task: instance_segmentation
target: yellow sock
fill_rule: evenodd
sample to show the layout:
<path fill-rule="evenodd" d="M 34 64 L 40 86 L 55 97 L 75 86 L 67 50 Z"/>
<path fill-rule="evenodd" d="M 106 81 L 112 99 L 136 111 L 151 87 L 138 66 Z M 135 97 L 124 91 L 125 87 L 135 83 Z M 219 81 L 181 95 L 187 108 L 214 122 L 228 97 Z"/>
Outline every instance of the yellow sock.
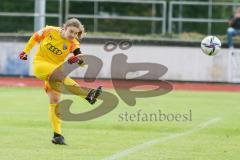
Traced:
<path fill-rule="evenodd" d="M 49 107 L 49 116 L 52 126 L 53 129 L 55 133 L 61 134 L 61 121 L 56 115 L 58 112 L 57 104 L 50 104 Z"/>

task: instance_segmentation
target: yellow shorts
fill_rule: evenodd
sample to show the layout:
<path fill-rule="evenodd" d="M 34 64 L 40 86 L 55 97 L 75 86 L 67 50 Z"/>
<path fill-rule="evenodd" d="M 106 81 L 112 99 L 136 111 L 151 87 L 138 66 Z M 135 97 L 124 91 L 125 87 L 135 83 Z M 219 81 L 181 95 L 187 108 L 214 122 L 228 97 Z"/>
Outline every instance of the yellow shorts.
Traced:
<path fill-rule="evenodd" d="M 51 63 L 47 61 L 41 60 L 34 60 L 33 63 L 33 69 L 35 77 L 41 80 L 45 81 L 45 83 L 44 88 L 47 93 L 51 88 L 49 84 L 48 79 L 49 77 L 58 66 L 58 65 Z"/>
<path fill-rule="evenodd" d="M 38 79 L 46 81 L 48 80 L 48 78 L 58 66 L 58 65 L 45 61 L 39 61 L 37 60 L 33 62 L 33 68 L 34 74 Z"/>
<path fill-rule="evenodd" d="M 50 75 L 61 65 L 58 65 L 51 63 L 47 61 L 41 60 L 34 60 L 33 65 L 34 75 L 39 79 L 45 81 L 44 88 L 46 92 L 52 90 L 51 85 L 50 87 L 49 80 L 48 82 Z M 72 86 L 78 86 L 78 83 L 74 81 L 74 80 L 67 76 L 68 77 L 64 78 L 64 84 Z"/>

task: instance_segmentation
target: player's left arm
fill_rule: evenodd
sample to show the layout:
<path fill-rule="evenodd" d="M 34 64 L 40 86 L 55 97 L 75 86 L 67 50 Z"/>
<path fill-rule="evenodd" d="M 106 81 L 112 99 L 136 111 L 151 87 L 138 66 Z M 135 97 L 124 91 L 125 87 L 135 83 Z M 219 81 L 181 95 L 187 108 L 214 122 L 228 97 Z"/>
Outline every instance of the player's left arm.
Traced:
<path fill-rule="evenodd" d="M 75 40 L 74 44 L 73 42 L 70 48 L 70 53 L 73 53 L 73 56 L 69 57 L 68 60 L 68 61 L 70 64 L 77 63 L 81 66 L 84 64 L 83 55 L 80 49 L 80 45 L 78 41 L 76 42 Z"/>

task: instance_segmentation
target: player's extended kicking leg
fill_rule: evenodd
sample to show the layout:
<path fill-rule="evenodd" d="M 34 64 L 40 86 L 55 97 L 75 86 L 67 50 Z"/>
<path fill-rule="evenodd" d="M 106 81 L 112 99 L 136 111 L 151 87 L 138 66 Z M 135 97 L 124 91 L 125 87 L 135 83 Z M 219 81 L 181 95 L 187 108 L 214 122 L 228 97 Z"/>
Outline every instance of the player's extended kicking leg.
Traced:
<path fill-rule="evenodd" d="M 96 89 L 91 89 L 89 92 L 82 89 L 81 88 L 74 80 L 69 77 L 66 77 L 63 82 L 64 86 L 68 89 L 67 90 L 76 95 L 80 96 L 84 96 L 87 101 L 91 104 L 94 104 L 102 92 L 102 87 L 100 86 Z"/>
<path fill-rule="evenodd" d="M 100 85 L 97 89 L 93 89 L 89 91 L 85 90 L 79 86 L 79 84 L 75 81 L 69 77 L 65 75 L 64 71 L 63 66 L 59 66 L 54 68 L 47 78 L 47 80 L 50 86 L 55 90 L 61 93 L 68 93 L 82 97 L 86 99 L 90 104 L 94 104 L 96 102 L 97 98 L 101 93 L 102 92 L 102 88 Z"/>

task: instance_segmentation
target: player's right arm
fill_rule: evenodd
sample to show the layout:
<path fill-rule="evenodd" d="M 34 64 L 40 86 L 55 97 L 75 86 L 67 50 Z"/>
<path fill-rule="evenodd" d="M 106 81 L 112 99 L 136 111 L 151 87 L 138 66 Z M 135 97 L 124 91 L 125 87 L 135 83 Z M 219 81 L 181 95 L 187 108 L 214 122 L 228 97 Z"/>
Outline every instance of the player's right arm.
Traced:
<path fill-rule="evenodd" d="M 19 54 L 19 58 L 22 60 L 27 60 L 27 55 L 30 51 L 35 45 L 36 43 L 41 41 L 43 40 L 50 29 L 50 27 L 46 27 L 42 29 L 37 32 L 34 33 L 29 40 L 26 45 L 23 51 Z"/>
<path fill-rule="evenodd" d="M 80 49 L 80 44 L 78 40 L 76 39 L 74 39 L 71 45 L 70 49 L 70 53 L 73 53 L 73 56 L 70 56 L 68 59 L 68 63 L 70 64 L 77 63 L 80 65 L 78 66 L 82 66 L 86 65 L 84 63 L 84 58 L 83 60 L 84 54 L 83 55 Z"/>

